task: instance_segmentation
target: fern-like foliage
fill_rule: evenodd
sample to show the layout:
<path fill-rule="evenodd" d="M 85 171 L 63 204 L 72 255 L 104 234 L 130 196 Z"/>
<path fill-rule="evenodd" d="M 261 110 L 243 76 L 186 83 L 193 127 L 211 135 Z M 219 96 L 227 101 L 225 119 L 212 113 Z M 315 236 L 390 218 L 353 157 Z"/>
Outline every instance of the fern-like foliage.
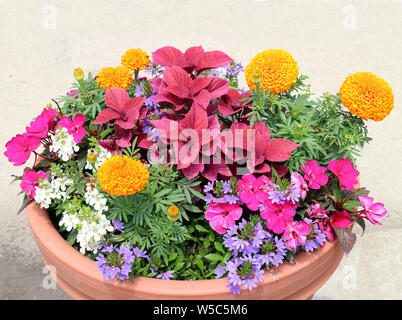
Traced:
<path fill-rule="evenodd" d="M 244 101 L 253 103 L 248 114 L 251 125 L 258 121 L 265 121 L 271 132 L 271 138 L 281 138 L 288 139 L 300 145 L 292 154 L 291 158 L 284 163 L 291 171 L 295 171 L 309 159 L 314 159 L 324 166 L 334 159 L 347 158 L 354 162 L 360 152 L 359 148 L 371 140 L 368 136 L 367 126 L 362 119 L 352 114 L 342 106 L 339 95 L 325 94 L 317 99 L 312 99 L 308 86 L 304 82 L 308 77 L 301 75 L 294 86 L 287 92 L 275 95 L 262 91 L 251 91 L 251 97 Z"/>
<path fill-rule="evenodd" d="M 189 205 L 194 197 L 205 198 L 195 188 L 201 181 L 189 180 L 181 175 L 172 165 L 161 165 L 160 163 L 150 164 L 150 179 L 148 184 L 141 192 L 125 197 L 113 197 L 110 201 L 110 206 L 107 215 L 110 220 L 119 220 L 124 222 L 126 226 L 125 231 L 113 239 L 117 241 L 130 241 L 131 244 L 146 250 L 157 257 L 163 259 L 166 263 L 173 250 L 174 252 L 180 250 L 180 245 L 190 238 L 189 230 L 182 224 L 189 220 L 188 214 L 192 212 L 198 212 L 202 211 L 196 205 Z M 168 218 L 168 208 L 173 205 L 178 206 L 180 215 L 178 222 L 171 222 Z"/>

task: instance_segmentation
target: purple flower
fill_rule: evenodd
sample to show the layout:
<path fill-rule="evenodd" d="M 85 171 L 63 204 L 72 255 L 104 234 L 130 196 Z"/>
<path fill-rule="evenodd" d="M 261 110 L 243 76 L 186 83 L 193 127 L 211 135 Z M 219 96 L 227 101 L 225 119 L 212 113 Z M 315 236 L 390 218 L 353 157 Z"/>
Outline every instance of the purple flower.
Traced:
<path fill-rule="evenodd" d="M 261 246 L 260 253 L 256 254 L 255 257 L 261 266 L 265 264 L 268 268 L 271 265 L 277 266 L 282 263 L 286 255 L 287 250 L 285 244 L 282 239 L 277 236 L 274 237 L 271 233 L 265 231 L 265 241 Z"/>
<path fill-rule="evenodd" d="M 170 280 L 173 276 L 174 271 L 172 270 L 168 271 L 167 272 L 158 274 L 156 277 L 157 278 L 164 280 Z"/>
<path fill-rule="evenodd" d="M 235 225 L 229 229 L 227 233 L 225 234 L 223 243 L 227 248 L 231 250 L 234 257 L 238 256 L 239 252 L 240 253 L 248 255 L 258 253 L 260 245 L 264 242 L 265 238 L 265 232 L 260 222 L 255 225 L 251 222 L 248 222 L 244 219 L 237 225 Z"/>
<path fill-rule="evenodd" d="M 134 97 L 140 97 L 144 95 L 145 93 L 144 86 L 141 82 L 140 84 L 136 86 L 134 95 L 136 96 Z"/>
<path fill-rule="evenodd" d="M 125 229 L 124 223 L 118 220 L 113 220 L 112 223 L 115 229 L 121 232 L 123 232 L 124 227 Z"/>
<path fill-rule="evenodd" d="M 99 245 L 98 248 L 101 249 L 102 252 L 111 252 L 115 249 L 117 245 L 111 245 L 109 246 L 105 243 L 103 243 Z"/>
<path fill-rule="evenodd" d="M 245 289 L 251 290 L 257 286 L 258 282 L 262 282 L 264 272 L 261 268 L 261 266 L 256 259 L 250 256 L 246 256 L 241 258 L 235 258 L 231 260 L 226 263 L 226 268 L 228 272 L 228 279 L 229 283 L 227 286 L 229 287 L 228 291 L 234 294 L 239 294 L 241 286 L 244 286 Z"/>
<path fill-rule="evenodd" d="M 212 181 L 204 186 L 205 200 L 206 203 L 209 204 L 212 202 L 217 203 L 224 203 L 235 204 L 240 202 L 240 198 L 233 193 L 236 193 L 232 190 L 231 181 Z"/>
<path fill-rule="evenodd" d="M 220 265 L 216 268 L 215 268 L 214 272 L 217 278 L 221 278 L 226 272 L 226 271 L 225 267 L 224 267 Z"/>
<path fill-rule="evenodd" d="M 295 204 L 299 201 L 300 197 L 300 190 L 295 184 L 291 184 L 290 188 L 283 190 L 277 185 L 275 183 L 271 182 L 270 183 L 271 189 L 268 193 L 268 198 L 274 203 L 280 204 L 284 204 L 287 201 L 291 200 L 293 204 Z"/>
<path fill-rule="evenodd" d="M 225 67 L 224 68 L 226 72 L 226 77 L 230 79 L 230 78 L 238 75 L 239 73 L 244 71 L 244 68 L 240 62 L 238 63 L 231 62 L 230 64 Z"/>
<path fill-rule="evenodd" d="M 303 247 L 304 250 L 308 252 L 313 251 L 318 248 L 325 244 L 326 240 L 326 235 L 320 229 L 317 223 L 313 223 L 312 219 L 305 218 L 304 221 L 309 224 L 312 228 L 311 232 L 307 237 L 305 245 Z"/>
<path fill-rule="evenodd" d="M 150 64 L 150 66 L 144 70 L 145 72 L 153 77 L 158 77 L 162 75 L 164 71 L 164 67 L 161 66 L 157 64 L 153 61 L 151 61 Z"/>
<path fill-rule="evenodd" d="M 139 249 L 140 248 L 135 247 L 134 249 L 133 247 L 133 253 L 136 259 L 143 258 L 145 258 L 149 261 L 147 262 L 151 262 L 151 258 L 147 255 L 146 256 L 147 251 Z"/>
<path fill-rule="evenodd" d="M 235 285 L 234 285 L 231 283 L 229 283 L 229 284 L 225 286 L 229 287 L 228 292 L 231 293 L 236 294 L 240 294 L 241 290 L 239 286 Z"/>
<path fill-rule="evenodd" d="M 101 272 L 107 280 L 117 277 L 120 280 L 128 279 L 131 271 L 131 265 L 134 260 L 134 256 L 131 248 L 126 247 L 123 243 L 120 248 L 114 247 L 112 251 L 110 251 L 110 247 L 105 247 L 106 256 L 101 253 L 96 258 L 96 264 Z"/>

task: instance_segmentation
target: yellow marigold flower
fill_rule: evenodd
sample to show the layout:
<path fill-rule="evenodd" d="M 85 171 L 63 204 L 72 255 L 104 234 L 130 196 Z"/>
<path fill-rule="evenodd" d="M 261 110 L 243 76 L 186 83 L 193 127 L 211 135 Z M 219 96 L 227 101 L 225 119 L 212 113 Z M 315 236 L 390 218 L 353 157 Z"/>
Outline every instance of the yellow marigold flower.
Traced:
<path fill-rule="evenodd" d="M 82 69 L 80 68 L 76 68 L 73 73 L 74 77 L 77 81 L 83 80 L 84 78 L 84 73 Z"/>
<path fill-rule="evenodd" d="M 121 64 L 131 70 L 139 71 L 144 69 L 150 66 L 150 58 L 148 54 L 142 50 L 140 49 L 130 49 L 126 51 L 126 53 L 122 56 L 121 60 Z"/>
<path fill-rule="evenodd" d="M 297 64 L 290 53 L 280 49 L 269 49 L 259 53 L 253 58 L 245 69 L 246 82 L 250 89 L 254 90 L 256 89 L 255 80 L 256 75 L 262 74 L 262 80 L 260 84 L 260 89 L 266 91 L 270 90 L 270 94 L 277 94 L 289 90 L 292 85 L 296 82 L 299 71 Z"/>
<path fill-rule="evenodd" d="M 175 205 L 171 205 L 168 209 L 168 216 L 169 220 L 173 221 L 173 222 L 178 220 L 179 216 L 179 208 Z"/>
<path fill-rule="evenodd" d="M 101 188 L 108 193 L 117 196 L 125 196 L 133 194 L 142 190 L 148 183 L 150 174 L 146 166 L 141 161 L 132 159 L 126 156 L 115 155 L 104 162 L 97 171 L 98 178 Z"/>
<path fill-rule="evenodd" d="M 106 67 L 101 70 L 97 75 L 97 79 L 96 80 L 101 88 L 114 88 L 118 87 L 123 89 L 127 89 L 131 84 L 133 80 L 133 75 L 130 70 L 123 66 L 119 66 L 115 68 L 111 67 Z"/>
<path fill-rule="evenodd" d="M 387 82 L 371 73 L 367 72 L 358 72 L 347 77 L 341 85 L 339 93 L 342 104 L 353 114 L 360 117 L 365 120 L 371 119 L 375 121 L 381 121 L 390 113 L 394 106 L 394 97 L 391 88 Z"/>

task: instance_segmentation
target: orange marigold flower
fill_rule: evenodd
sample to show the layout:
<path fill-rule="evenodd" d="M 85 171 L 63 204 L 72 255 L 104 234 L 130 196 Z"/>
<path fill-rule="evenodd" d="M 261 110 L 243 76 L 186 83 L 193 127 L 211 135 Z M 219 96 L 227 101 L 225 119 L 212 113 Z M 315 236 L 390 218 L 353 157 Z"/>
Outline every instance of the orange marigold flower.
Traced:
<path fill-rule="evenodd" d="M 133 194 L 142 190 L 148 183 L 150 174 L 146 166 L 141 161 L 132 159 L 127 156 L 123 156 L 115 155 L 104 162 L 97 171 L 98 178 L 101 188 L 108 193 L 117 196 L 125 196 Z"/>
<path fill-rule="evenodd" d="M 255 80 L 256 76 L 262 74 L 262 79 L 260 85 L 260 89 L 266 91 L 270 90 L 270 94 L 277 94 L 289 90 L 292 85 L 296 82 L 299 72 L 297 64 L 290 53 L 281 49 L 269 49 L 259 53 L 253 58 L 245 69 L 246 82 L 250 89 L 256 90 Z"/>
<path fill-rule="evenodd" d="M 150 66 L 150 58 L 148 54 L 142 50 L 140 49 L 130 49 L 126 51 L 126 53 L 122 56 L 121 60 L 121 64 L 131 70 L 139 71 L 144 69 Z"/>
<path fill-rule="evenodd" d="M 96 80 L 101 88 L 114 88 L 118 87 L 123 89 L 127 89 L 131 84 L 133 80 L 133 75 L 130 70 L 123 66 L 119 66 L 115 68 L 111 67 L 106 67 L 101 70 L 97 75 Z"/>
<path fill-rule="evenodd" d="M 177 221 L 179 217 L 179 208 L 175 205 L 171 205 L 168 209 L 168 216 L 169 220 L 173 221 Z"/>
<path fill-rule="evenodd" d="M 375 121 L 381 121 L 390 113 L 394 106 L 394 97 L 391 88 L 387 82 L 371 73 L 367 72 L 358 72 L 347 77 L 341 85 L 339 93 L 342 104 L 353 114 L 365 120 L 371 119 Z"/>

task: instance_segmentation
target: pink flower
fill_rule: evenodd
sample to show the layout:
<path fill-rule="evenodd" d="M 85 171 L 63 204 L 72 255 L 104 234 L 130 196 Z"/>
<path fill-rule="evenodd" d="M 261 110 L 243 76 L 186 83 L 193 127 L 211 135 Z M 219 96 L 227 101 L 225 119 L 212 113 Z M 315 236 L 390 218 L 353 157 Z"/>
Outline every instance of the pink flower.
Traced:
<path fill-rule="evenodd" d="M 35 120 L 31 122 L 29 127 L 26 127 L 26 130 L 29 136 L 34 136 L 40 138 L 46 138 L 48 135 L 49 130 L 53 129 L 54 125 L 54 119 L 57 114 L 57 111 L 53 109 L 44 108 L 42 112 Z"/>
<path fill-rule="evenodd" d="M 29 199 L 33 199 L 35 196 L 35 190 L 38 185 L 38 180 L 41 179 L 45 179 L 47 174 L 43 171 L 41 171 L 37 172 L 31 169 L 29 170 L 28 170 L 23 174 L 22 181 L 20 184 L 21 189 L 25 192 L 26 192 Z"/>
<path fill-rule="evenodd" d="M 346 211 L 342 211 L 344 212 L 337 212 L 331 215 L 331 218 L 330 218 L 332 226 L 336 228 L 347 228 L 350 226 L 351 222 L 350 217 L 350 213 Z"/>
<path fill-rule="evenodd" d="M 308 189 L 308 185 L 301 175 L 297 172 L 296 171 L 291 174 L 291 184 L 295 186 L 299 191 L 300 189 L 300 195 L 303 201 L 306 198 Z"/>
<path fill-rule="evenodd" d="M 72 121 L 69 117 L 65 116 L 61 117 L 56 127 L 60 126 L 66 128 L 68 133 L 74 137 L 74 142 L 77 143 L 81 142 L 86 133 L 86 131 L 84 127 L 83 126 L 86 120 L 85 116 L 81 114 L 77 114 Z"/>
<path fill-rule="evenodd" d="M 327 238 L 332 241 L 335 240 L 335 234 L 331 225 L 331 221 L 328 215 L 328 210 L 324 209 L 322 209 L 319 203 L 313 203 L 307 207 L 307 212 L 310 219 L 314 218 L 315 222 L 317 222 L 318 225 L 320 230 L 325 234 L 326 234 Z"/>
<path fill-rule="evenodd" d="M 351 161 L 343 158 L 339 160 L 334 160 L 330 162 L 327 166 L 329 170 L 337 176 L 342 187 L 346 190 L 353 190 L 358 181 L 356 178 L 359 174 L 359 171 L 355 170 Z"/>
<path fill-rule="evenodd" d="M 321 184 L 322 185 L 326 185 L 328 181 L 328 177 L 325 173 L 326 169 L 325 167 L 319 167 L 317 161 L 315 160 L 309 161 L 311 160 L 307 160 L 307 163 L 304 167 L 300 166 L 300 169 L 305 173 L 304 178 L 308 182 L 308 186 L 312 189 L 320 189 Z"/>
<path fill-rule="evenodd" d="M 267 228 L 280 235 L 284 230 L 288 222 L 293 221 L 293 217 L 296 213 L 295 209 L 297 208 L 297 204 L 293 204 L 292 201 L 287 201 L 283 204 L 273 203 L 270 199 L 266 199 L 263 204 L 263 208 L 261 211 L 260 216 L 267 221 L 266 222 Z"/>
<path fill-rule="evenodd" d="M 77 99 L 80 93 L 81 93 L 80 90 L 76 89 L 74 89 L 70 91 L 67 94 L 67 95 L 72 97 L 76 99 Z"/>
<path fill-rule="evenodd" d="M 328 211 L 324 209 L 322 209 L 319 203 L 315 202 L 307 207 L 307 211 L 309 219 L 310 218 L 321 218 L 328 219 Z"/>
<path fill-rule="evenodd" d="M 327 238 L 331 241 L 334 241 L 336 237 L 336 236 L 332 227 L 330 224 L 330 219 L 326 219 L 328 220 L 324 220 L 324 222 L 319 223 L 320 230 L 325 233 Z"/>
<path fill-rule="evenodd" d="M 386 216 L 389 216 L 389 214 L 382 203 L 373 203 L 373 199 L 372 197 L 361 195 L 363 196 L 358 196 L 358 199 L 362 205 L 365 211 L 366 216 L 369 221 L 374 224 L 381 225 L 383 220 Z"/>
<path fill-rule="evenodd" d="M 32 136 L 28 136 L 30 135 L 26 133 L 24 134 L 19 134 L 11 139 L 11 140 L 7 142 L 6 147 L 7 150 L 4 153 L 10 162 L 14 162 L 13 166 L 18 166 L 22 165 L 29 159 L 31 152 L 35 150 L 39 147 L 40 143 L 40 138 Z"/>
<path fill-rule="evenodd" d="M 265 176 L 261 176 L 257 178 L 253 175 L 244 175 L 238 182 L 237 192 L 239 190 L 239 196 L 242 202 L 246 204 L 249 209 L 254 211 L 258 210 L 260 205 L 267 199 L 268 199 L 268 195 L 265 189 L 268 187 L 269 178 Z"/>
<path fill-rule="evenodd" d="M 205 213 L 205 217 L 209 222 L 213 230 L 221 234 L 225 234 L 228 228 L 232 227 L 236 223 L 234 222 L 241 217 L 243 209 L 238 204 L 220 203 L 211 203 Z"/>
<path fill-rule="evenodd" d="M 307 237 L 307 235 L 311 232 L 311 228 L 309 224 L 303 221 L 298 222 L 292 221 L 286 225 L 285 233 L 284 231 L 283 237 L 285 240 L 287 247 L 295 251 L 297 247 L 297 245 L 304 245 L 306 241 Z"/>

